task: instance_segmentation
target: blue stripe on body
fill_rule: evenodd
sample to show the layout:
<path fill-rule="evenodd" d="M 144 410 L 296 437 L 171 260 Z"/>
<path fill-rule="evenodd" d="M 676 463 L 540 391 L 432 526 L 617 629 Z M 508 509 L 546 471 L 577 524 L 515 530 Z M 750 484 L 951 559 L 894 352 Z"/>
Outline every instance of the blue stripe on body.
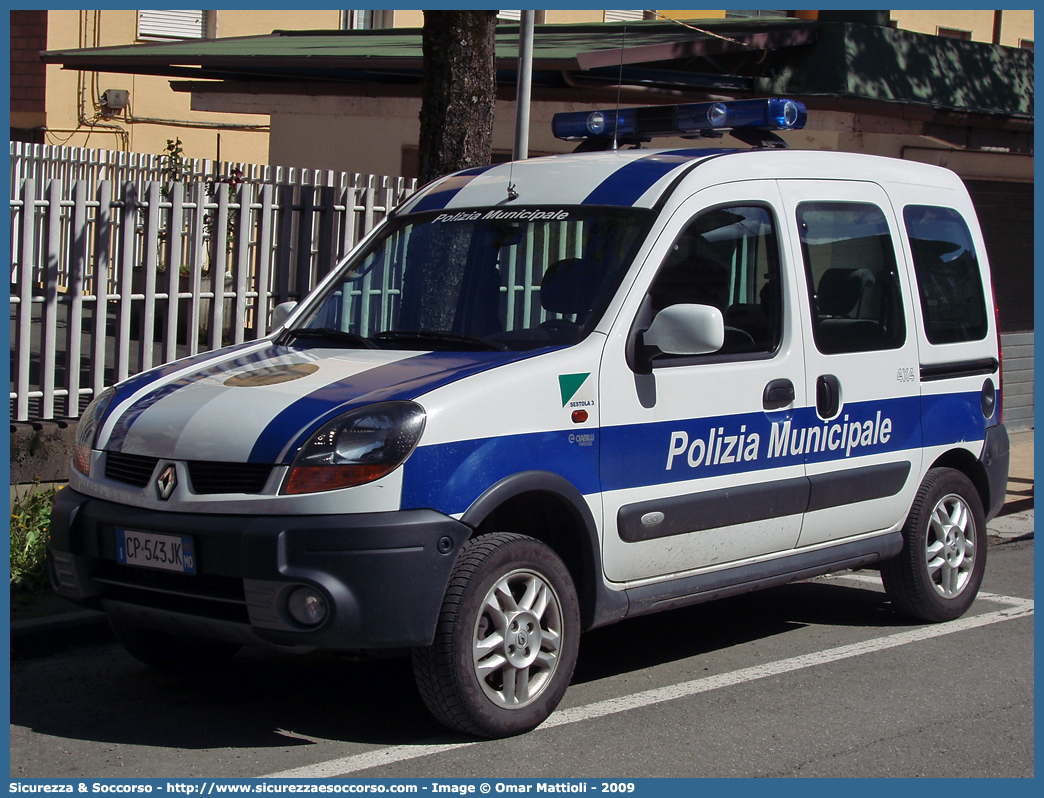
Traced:
<path fill-rule="evenodd" d="M 406 212 L 411 213 L 440 210 L 444 209 L 453 198 L 477 176 L 493 168 L 492 164 L 466 170 L 450 176 L 432 188 L 419 199 L 415 205 L 406 209 Z"/>
<path fill-rule="evenodd" d="M 692 149 L 656 153 L 634 161 L 616 171 L 594 189 L 583 201 L 583 205 L 602 205 L 633 206 L 656 182 L 681 165 L 692 162 L 696 158 L 717 154 L 725 150 Z"/>
<path fill-rule="evenodd" d="M 812 408 L 768 414 L 761 412 L 687 420 L 618 426 L 583 432 L 594 436 L 589 446 L 580 446 L 575 432 L 563 431 L 506 436 L 419 447 L 404 465 L 402 509 L 429 507 L 448 514 L 464 513 L 482 493 L 507 476 L 530 470 L 550 471 L 569 479 L 583 494 L 644 487 L 743 472 L 826 461 L 840 461 L 863 456 L 920 447 L 919 396 L 898 399 L 846 405 L 840 417 L 824 425 Z M 667 468 L 672 442 L 680 442 L 682 433 L 686 444 Z M 846 442 L 858 423 L 859 443 L 848 447 Z M 784 450 L 769 452 L 770 444 L 778 443 L 786 432 Z M 698 464 L 690 466 L 688 459 L 691 447 Z M 818 451 L 804 451 L 813 440 Z M 600 451 L 604 457 L 599 475 Z M 887 441 L 880 439 L 887 427 Z M 732 462 L 725 462 L 730 451 Z"/>
<path fill-rule="evenodd" d="M 650 486 L 786 466 L 833 462 L 844 468 L 844 462 L 865 456 L 982 439 L 985 431 L 977 393 L 922 397 L 914 396 L 845 405 L 839 417 L 824 423 L 812 407 L 772 413 L 757 412 L 708 418 L 616 426 L 593 432 L 592 445 L 580 447 L 568 431 L 513 435 L 419 447 L 404 466 L 402 509 L 427 507 L 449 514 L 463 513 L 489 488 L 510 475 L 529 470 L 553 471 L 571 481 L 583 494 Z M 604 455 L 599 475 L 599 454 Z M 670 458 L 673 443 L 677 452 Z M 689 463 L 690 451 L 696 464 Z"/>
<path fill-rule="evenodd" d="M 252 341 L 216 350 L 213 350 L 167 363 L 160 366 L 132 376 L 117 385 L 117 400 L 123 399 L 146 386 L 179 371 L 217 359 L 222 359 L 235 352 L 258 345 L 259 341 Z"/>
<path fill-rule="evenodd" d="M 924 443 L 925 447 L 972 441 L 981 441 L 985 439 L 986 420 L 983 416 L 981 406 L 981 395 L 979 391 L 938 395 L 925 395 L 921 397 L 922 422 L 924 429 Z"/>
<path fill-rule="evenodd" d="M 214 360 L 216 354 L 218 363 L 183 376 L 144 395 L 126 410 L 117 421 L 106 444 L 106 450 L 121 451 L 131 426 L 146 410 L 178 390 L 197 383 L 209 377 L 225 373 L 232 369 L 272 359 L 280 354 L 279 348 L 270 345 L 253 352 L 228 360 L 228 356 L 243 349 L 246 344 L 209 353 L 210 357 L 197 356 L 168 364 L 179 368 L 164 368 L 166 376 L 198 363 L 202 365 Z M 143 382 L 128 392 L 132 380 L 122 383 L 109 407 L 115 407 L 119 401 L 150 383 L 155 379 Z"/>
<path fill-rule="evenodd" d="M 106 422 L 113 410 L 129 397 L 143 388 L 172 374 L 193 366 L 202 364 L 225 357 L 229 354 L 246 348 L 256 346 L 258 342 L 253 341 L 217 350 L 213 350 L 167 363 L 132 376 L 114 386 L 115 394 L 99 424 L 99 429 Z"/>
<path fill-rule="evenodd" d="M 322 387 L 289 405 L 274 418 L 258 437 L 248 459 L 252 463 L 277 463 L 285 450 L 284 462 L 289 462 L 300 446 L 323 425 L 355 407 L 379 401 L 408 400 L 463 378 L 547 352 L 550 348 L 515 352 L 430 352 L 377 367 Z"/>
<path fill-rule="evenodd" d="M 920 447 L 919 396 L 889 400 L 847 404 L 838 418 L 826 423 L 819 420 L 813 407 L 770 413 L 758 412 L 726 416 L 613 427 L 602 431 L 602 444 L 605 457 L 602 473 L 603 491 L 618 490 L 796 465 L 831 461 Z M 847 440 L 859 423 L 859 442 L 848 447 Z M 887 442 L 881 439 L 887 418 Z"/>
<path fill-rule="evenodd" d="M 566 478 L 584 494 L 597 493 L 599 489 L 598 472 L 598 430 L 585 430 L 580 434 L 586 436 L 581 443 L 575 431 L 563 430 L 479 439 L 418 447 L 404 466 L 401 509 L 431 508 L 447 514 L 463 513 L 488 487 L 513 474 L 533 470 L 554 472 Z"/>

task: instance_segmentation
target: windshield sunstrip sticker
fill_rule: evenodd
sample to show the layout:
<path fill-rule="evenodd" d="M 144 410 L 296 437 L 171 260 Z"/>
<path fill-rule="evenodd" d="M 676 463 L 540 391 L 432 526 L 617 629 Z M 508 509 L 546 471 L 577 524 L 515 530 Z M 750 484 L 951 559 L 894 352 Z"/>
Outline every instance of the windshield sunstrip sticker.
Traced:
<path fill-rule="evenodd" d="M 570 210 L 556 208 L 548 209 L 538 208 L 513 210 L 493 209 L 482 211 L 464 211 L 443 213 L 430 220 L 434 223 L 472 222 L 477 221 L 565 221 L 571 218 Z"/>

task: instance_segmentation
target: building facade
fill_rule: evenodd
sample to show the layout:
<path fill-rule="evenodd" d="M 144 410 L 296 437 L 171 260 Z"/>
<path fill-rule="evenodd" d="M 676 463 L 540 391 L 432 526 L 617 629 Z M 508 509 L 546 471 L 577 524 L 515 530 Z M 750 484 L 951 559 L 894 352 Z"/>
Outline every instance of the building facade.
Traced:
<path fill-rule="evenodd" d="M 281 108 L 271 103 L 233 108 L 172 89 L 170 74 L 124 74 L 62 69 L 60 64 L 42 64 L 38 52 L 174 41 L 184 41 L 264 35 L 276 30 L 365 30 L 420 27 L 424 23 L 422 10 L 291 10 L 143 11 L 125 9 L 11 10 L 11 140 L 149 153 L 163 152 L 168 139 L 180 138 L 187 156 L 213 159 L 355 170 L 364 156 L 349 157 L 335 142 L 355 139 L 386 141 L 387 134 L 402 140 L 395 157 L 380 157 L 372 169 L 393 175 L 414 168 L 418 106 L 409 102 L 379 102 L 364 110 L 356 103 L 319 102 L 297 121 L 326 130 L 331 134 L 307 153 L 299 153 L 300 125 L 288 121 Z M 887 11 L 892 25 L 905 30 L 1014 47 L 1033 48 L 1033 10 L 932 11 Z M 817 19 L 819 11 L 674 10 L 549 10 L 535 12 L 539 24 L 574 24 L 665 19 L 688 20 L 721 20 L 728 17 Z M 498 106 L 495 145 L 501 155 L 510 151 L 513 126 L 512 107 Z M 533 148 L 538 152 L 558 151 L 559 145 L 546 137 Z M 539 140 L 549 118 L 534 117 L 534 133 Z M 518 19 L 519 11 L 500 11 L 500 20 L 509 23 Z M 303 154 L 311 156 L 309 164 L 294 161 Z M 354 134 L 344 138 L 342 129 L 350 127 Z"/>

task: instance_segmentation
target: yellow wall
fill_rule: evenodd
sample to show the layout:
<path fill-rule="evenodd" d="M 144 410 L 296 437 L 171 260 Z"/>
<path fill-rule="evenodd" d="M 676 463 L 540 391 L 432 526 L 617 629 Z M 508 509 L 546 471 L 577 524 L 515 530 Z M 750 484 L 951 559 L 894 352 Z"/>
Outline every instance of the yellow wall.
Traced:
<path fill-rule="evenodd" d="M 663 17 L 674 19 L 688 20 L 695 19 L 713 19 L 724 18 L 726 13 L 724 10 L 658 10 L 657 13 Z"/>
<path fill-rule="evenodd" d="M 939 26 L 972 32 L 972 41 L 992 42 L 994 25 L 994 10 L 934 10 L 898 11 L 894 10 L 890 12 L 892 20 L 896 21 L 899 28 L 923 33 L 936 34 Z M 1003 10 L 1002 15 L 1001 38 L 1000 44 L 1018 48 L 1021 39 L 1032 40 L 1034 36 L 1033 27 L 1033 10 Z"/>
<path fill-rule="evenodd" d="M 217 158 L 228 160 L 262 163 L 268 162 L 268 116 L 204 113 L 191 110 L 189 94 L 172 92 L 168 77 L 81 72 L 47 65 L 45 143 L 159 154 L 164 150 L 168 139 L 180 138 L 186 157 Z M 47 50 L 133 44 L 137 41 L 137 15 L 135 10 L 49 10 Z M 217 12 L 216 27 L 220 37 L 266 34 L 275 29 L 338 28 L 339 11 L 248 11 L 230 10 Z M 99 95 L 107 89 L 124 89 L 130 92 L 129 112 L 120 112 L 108 118 L 99 115 Z M 214 129 L 214 123 L 227 123 L 231 129 Z"/>
<path fill-rule="evenodd" d="M 402 27 L 423 27 L 423 10 L 405 10 L 403 11 L 397 10 L 393 12 L 393 26 L 397 28 Z"/>
<path fill-rule="evenodd" d="M 596 22 L 602 22 L 604 18 L 603 12 L 599 10 L 547 10 L 545 13 L 545 23 L 550 24 L 585 23 Z"/>

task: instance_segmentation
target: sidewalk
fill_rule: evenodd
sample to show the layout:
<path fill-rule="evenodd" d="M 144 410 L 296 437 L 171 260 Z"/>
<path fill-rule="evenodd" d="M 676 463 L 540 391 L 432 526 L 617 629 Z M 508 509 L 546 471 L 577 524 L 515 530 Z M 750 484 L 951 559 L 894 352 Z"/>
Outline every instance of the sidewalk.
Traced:
<path fill-rule="evenodd" d="M 1034 446 L 1033 431 L 1011 433 L 1011 450 L 1006 500 L 1000 514 L 987 525 L 989 536 L 1007 540 L 1033 535 L 1034 459 Z"/>
<path fill-rule="evenodd" d="M 25 606 L 12 606 L 10 639 L 13 653 L 20 646 L 38 645 L 41 638 L 47 636 L 67 642 L 73 638 L 82 639 L 106 632 L 109 624 L 102 613 L 83 609 L 47 591 Z M 1034 451 L 1033 431 L 1012 433 L 1008 486 L 1005 504 L 997 518 L 988 524 L 988 534 L 993 543 L 1033 537 Z"/>

